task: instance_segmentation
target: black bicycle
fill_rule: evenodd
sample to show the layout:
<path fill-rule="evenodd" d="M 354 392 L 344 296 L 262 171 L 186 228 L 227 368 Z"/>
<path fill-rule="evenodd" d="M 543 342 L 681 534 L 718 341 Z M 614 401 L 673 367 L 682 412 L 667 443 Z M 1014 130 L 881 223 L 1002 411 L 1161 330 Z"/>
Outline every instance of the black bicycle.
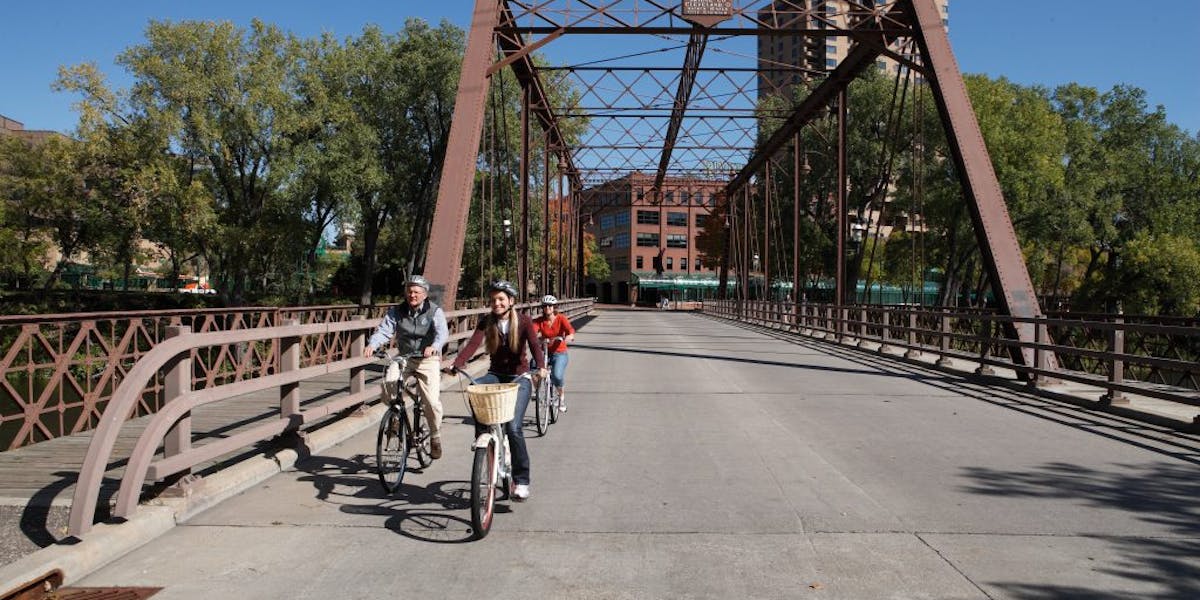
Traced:
<path fill-rule="evenodd" d="M 389 406 L 381 420 L 377 434 L 376 451 L 376 469 L 381 484 L 388 493 L 392 493 L 400 486 L 407 471 L 409 458 L 412 454 L 421 468 L 428 467 L 433 461 L 430 446 L 430 430 L 423 414 L 415 377 L 403 377 L 410 357 L 402 356 L 389 358 L 385 351 L 379 351 L 376 356 L 387 361 L 384 379 L 381 385 L 381 399 Z M 411 405 L 411 418 L 408 409 Z"/>

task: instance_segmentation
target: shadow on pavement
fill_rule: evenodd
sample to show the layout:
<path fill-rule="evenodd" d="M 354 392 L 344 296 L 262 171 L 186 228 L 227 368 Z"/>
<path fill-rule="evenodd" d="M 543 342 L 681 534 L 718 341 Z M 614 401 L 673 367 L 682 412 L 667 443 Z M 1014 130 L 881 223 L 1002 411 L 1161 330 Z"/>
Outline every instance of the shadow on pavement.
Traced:
<path fill-rule="evenodd" d="M 306 473 L 297 480 L 311 482 L 317 492 L 316 497 L 323 501 L 339 505 L 339 510 L 347 514 L 380 516 L 386 518 L 384 527 L 411 539 L 434 543 L 464 543 L 474 540 L 470 522 L 457 514 L 470 509 L 469 482 L 456 480 L 431 482 L 423 486 L 405 483 L 393 494 L 387 494 L 379 483 L 369 455 L 358 454 L 348 459 L 325 456 L 312 456 L 297 465 L 297 469 Z M 497 503 L 495 511 L 502 514 L 509 511 L 507 505 Z M 410 475 L 421 471 L 410 467 Z"/>
<path fill-rule="evenodd" d="M 968 492 L 987 496 L 1067 499 L 1093 507 L 1115 509 L 1134 515 L 1142 521 L 1170 528 L 1174 537 L 1153 537 L 1111 536 L 1097 537 L 1109 545 L 1120 566 L 1096 570 L 1100 573 L 1132 581 L 1158 584 L 1166 592 L 1144 598 L 1200 599 L 1200 509 L 1197 500 L 1200 496 L 1200 481 L 1193 466 L 1161 462 L 1139 465 L 1121 465 L 1122 473 L 1105 472 L 1074 464 L 1051 462 L 1030 471 L 1005 471 L 978 467 L 965 469 L 965 476 L 973 482 L 963 488 Z M 991 582 L 1012 597 L 1033 600 L 1067 598 L 1090 598 L 1108 600 L 1131 597 L 1126 593 L 1111 593 L 1093 588 L 1008 582 Z"/>

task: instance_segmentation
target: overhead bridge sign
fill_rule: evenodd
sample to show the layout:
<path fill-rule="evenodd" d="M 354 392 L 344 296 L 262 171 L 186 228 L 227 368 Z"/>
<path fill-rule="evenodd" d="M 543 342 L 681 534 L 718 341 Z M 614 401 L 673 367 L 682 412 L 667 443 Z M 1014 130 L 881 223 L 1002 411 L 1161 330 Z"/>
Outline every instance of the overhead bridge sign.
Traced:
<path fill-rule="evenodd" d="M 731 17 L 733 11 L 732 0 L 682 0 L 682 16 L 688 20 L 704 27 L 711 27 Z"/>

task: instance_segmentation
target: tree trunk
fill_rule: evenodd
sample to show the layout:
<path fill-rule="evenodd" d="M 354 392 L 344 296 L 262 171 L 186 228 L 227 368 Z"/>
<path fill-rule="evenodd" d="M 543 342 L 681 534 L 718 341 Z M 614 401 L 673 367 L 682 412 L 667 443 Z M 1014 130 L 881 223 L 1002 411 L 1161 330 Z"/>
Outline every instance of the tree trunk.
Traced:
<path fill-rule="evenodd" d="M 376 250 L 380 230 L 377 213 L 372 212 L 364 215 L 364 228 L 362 241 L 363 245 L 363 269 L 361 277 L 360 297 L 359 306 L 368 306 L 372 305 L 373 285 L 373 277 L 376 265 Z"/>

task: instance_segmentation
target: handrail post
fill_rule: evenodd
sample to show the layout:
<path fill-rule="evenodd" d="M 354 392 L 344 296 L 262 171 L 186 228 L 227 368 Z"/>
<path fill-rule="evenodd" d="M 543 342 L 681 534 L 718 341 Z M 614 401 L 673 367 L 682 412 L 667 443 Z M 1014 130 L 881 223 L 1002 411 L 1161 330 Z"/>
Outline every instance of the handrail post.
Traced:
<path fill-rule="evenodd" d="M 288 336 L 280 340 L 280 372 L 285 373 L 300 369 L 301 338 L 297 336 Z M 300 414 L 300 395 L 299 382 L 280 385 L 280 416 L 285 419 L 292 418 Z M 287 319 L 282 323 L 286 326 L 299 326 L 299 321 L 295 319 Z"/>
<path fill-rule="evenodd" d="M 181 354 L 167 365 L 163 383 L 164 395 L 164 406 L 184 395 L 192 391 L 192 368 L 191 350 L 185 354 Z M 189 411 L 169 428 L 164 438 L 164 456 L 168 458 L 187 451 L 191 448 L 192 418 Z M 187 326 L 169 326 L 166 331 L 166 338 L 168 339 L 191 334 L 191 328 Z"/>
<path fill-rule="evenodd" d="M 1034 347 L 1033 370 L 1030 371 L 1027 382 L 1030 387 L 1038 387 L 1040 378 L 1038 371 L 1043 368 L 1043 353 L 1041 347 L 1044 337 L 1044 324 L 1040 316 L 1034 316 Z"/>
<path fill-rule="evenodd" d="M 908 347 L 903 356 L 908 359 L 915 359 L 920 357 L 921 353 L 916 346 L 916 336 L 917 314 L 915 308 L 909 306 L 908 320 L 907 343 Z"/>
<path fill-rule="evenodd" d="M 1124 339 L 1123 316 L 1119 311 L 1112 321 L 1114 326 L 1109 335 L 1109 352 L 1113 355 L 1109 360 L 1109 373 L 1108 382 L 1110 386 L 1123 384 L 1123 370 L 1124 362 L 1122 356 L 1124 352 Z M 1128 405 L 1129 401 L 1122 391 L 1111 387 L 1100 399 L 1101 403 L 1107 405 Z"/>
<path fill-rule="evenodd" d="M 891 350 L 891 349 L 888 343 L 890 332 L 890 321 L 891 309 L 886 307 L 882 308 L 881 325 L 880 345 L 877 350 L 878 354 L 883 354 Z"/>
<path fill-rule="evenodd" d="M 979 341 L 980 345 L 980 365 L 975 371 L 976 375 L 991 376 L 996 373 L 987 362 L 989 356 L 993 337 L 998 333 L 996 330 L 998 328 L 996 322 L 989 319 L 984 319 L 981 324 Z"/>
<path fill-rule="evenodd" d="M 859 329 L 858 334 L 859 340 L 857 347 L 864 350 L 868 344 L 867 338 L 869 334 L 869 320 L 868 307 L 864 305 L 860 305 L 858 309 L 859 321 L 858 327 Z"/>
<path fill-rule="evenodd" d="M 365 389 L 365 377 L 366 365 L 358 367 L 354 367 L 350 369 L 349 380 L 350 393 L 353 394 L 359 393 Z M 361 356 L 366 346 L 366 329 L 358 329 L 353 332 L 351 337 L 350 350 L 352 358 Z M 358 314 L 351 317 L 351 320 L 358 321 L 365 321 L 365 315 Z"/>
<path fill-rule="evenodd" d="M 938 366 L 947 367 L 953 364 L 949 354 L 950 350 L 952 329 L 950 312 L 950 308 L 943 308 L 939 315 L 939 359 L 934 363 Z"/>

